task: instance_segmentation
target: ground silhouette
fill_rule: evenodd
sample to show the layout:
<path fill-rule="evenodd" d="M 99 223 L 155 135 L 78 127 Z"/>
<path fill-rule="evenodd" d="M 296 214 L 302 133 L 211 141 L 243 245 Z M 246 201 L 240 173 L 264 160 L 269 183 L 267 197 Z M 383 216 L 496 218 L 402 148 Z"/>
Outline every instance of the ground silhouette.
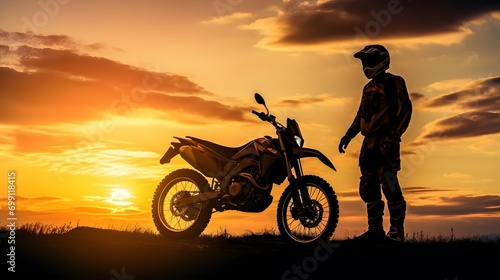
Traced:
<path fill-rule="evenodd" d="M 500 241 L 483 242 L 476 240 L 436 241 L 373 245 L 355 243 L 350 240 L 319 242 L 307 245 L 296 245 L 288 243 L 277 234 L 250 234 L 246 236 L 231 236 L 227 235 L 201 236 L 191 240 L 171 240 L 155 234 L 85 227 L 78 227 L 64 233 L 56 234 L 36 234 L 19 232 L 16 237 L 16 273 L 8 272 L 6 267 L 2 273 L 7 272 L 7 279 L 48 279 L 95 280 L 190 279 L 402 279 L 495 279 L 498 275 L 498 254 L 500 247 Z"/>

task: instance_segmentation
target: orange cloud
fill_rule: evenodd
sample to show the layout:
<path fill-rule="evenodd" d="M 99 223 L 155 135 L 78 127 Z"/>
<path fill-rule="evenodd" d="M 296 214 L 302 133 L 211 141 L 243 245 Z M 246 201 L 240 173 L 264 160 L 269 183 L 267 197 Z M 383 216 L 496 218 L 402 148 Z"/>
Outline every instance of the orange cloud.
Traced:
<path fill-rule="evenodd" d="M 120 88 L 131 90 L 138 86 L 168 93 L 210 94 L 200 86 L 190 81 L 184 76 L 162 73 L 153 73 L 146 70 L 103 58 L 90 56 L 82 54 L 78 54 L 70 50 L 40 49 L 24 46 L 20 46 L 16 52 L 20 59 L 20 64 L 27 69 L 39 72 L 51 72 L 62 73 L 70 77 L 79 78 L 83 80 L 98 81 Z"/>
<path fill-rule="evenodd" d="M 53 196 L 44 196 L 32 197 L 20 196 L 16 196 L 16 200 L 19 201 L 28 202 L 31 204 L 40 204 L 58 202 L 56 203 L 65 202 L 70 202 L 71 200 L 66 198 Z M 9 200 L 5 197 L 0 197 L 0 201 L 6 201 Z M 6 202 L 4 206 L 7 206 Z"/>
<path fill-rule="evenodd" d="M 15 148 L 16 152 L 27 153 L 52 151 L 55 146 L 63 146 L 69 143 L 73 143 L 77 140 L 76 137 L 66 135 L 54 134 L 50 134 L 45 131 L 37 133 L 38 132 L 34 132 L 19 130 L 13 132 L 15 139 Z"/>
<path fill-rule="evenodd" d="M 219 16 L 211 18 L 211 19 L 200 22 L 203 24 L 215 24 L 219 25 L 230 24 L 243 20 L 251 18 L 253 15 L 250 13 L 244 13 L 238 12 L 240 13 L 234 13 L 223 16 Z"/>
<path fill-rule="evenodd" d="M 243 109 L 216 101 L 212 94 L 199 85 L 184 76 L 159 72 L 153 72 L 104 58 L 82 54 L 73 49 L 38 48 L 22 45 L 11 49 L 9 55 L 17 57 L 11 67 L 0 67 L 0 82 L 3 93 L 0 97 L 0 103 L 3 109 L 0 115 L 0 122 L 4 124 L 31 125 L 49 125 L 65 123 L 81 123 L 102 118 L 106 115 L 124 116 L 136 108 L 151 109 L 161 113 L 197 116 L 202 123 L 208 119 L 230 119 L 234 121 L 246 121 Z M 19 33 L 10 33 L 1 31 L 2 39 L 9 38 L 11 45 L 15 39 L 25 43 L 34 41 L 38 44 L 54 46 L 79 46 L 67 36 L 47 36 Z"/>

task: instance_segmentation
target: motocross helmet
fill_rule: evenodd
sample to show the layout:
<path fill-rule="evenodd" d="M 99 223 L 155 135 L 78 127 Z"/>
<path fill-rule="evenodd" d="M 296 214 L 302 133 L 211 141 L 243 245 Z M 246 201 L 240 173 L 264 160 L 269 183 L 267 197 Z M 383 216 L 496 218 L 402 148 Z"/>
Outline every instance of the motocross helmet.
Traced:
<path fill-rule="evenodd" d="M 363 71 L 366 77 L 370 79 L 374 77 L 383 72 L 389 68 L 390 60 L 389 52 L 384 46 L 380 45 L 367 45 L 361 50 L 355 53 L 353 57 L 360 59 L 362 63 L 363 67 Z"/>

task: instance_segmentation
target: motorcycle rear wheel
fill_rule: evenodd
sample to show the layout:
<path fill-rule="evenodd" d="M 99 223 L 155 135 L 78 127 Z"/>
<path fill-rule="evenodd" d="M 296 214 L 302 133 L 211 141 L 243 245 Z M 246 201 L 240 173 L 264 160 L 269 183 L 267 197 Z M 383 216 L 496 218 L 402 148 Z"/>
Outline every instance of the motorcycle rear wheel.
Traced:
<path fill-rule="evenodd" d="M 277 214 L 277 222 L 280 233 L 289 241 L 296 243 L 308 244 L 317 240 L 329 241 L 333 234 L 337 226 L 339 217 L 339 206 L 337 197 L 333 189 L 329 183 L 320 177 L 313 175 L 306 175 L 298 179 L 297 183 L 307 188 L 311 201 L 308 205 L 302 205 L 305 210 L 300 212 L 294 203 L 292 196 L 292 187 L 290 184 L 283 192 L 278 203 Z"/>
<path fill-rule="evenodd" d="M 190 239 L 199 236 L 204 230 L 210 221 L 212 213 L 212 204 L 208 201 L 198 203 L 186 206 L 178 206 L 175 202 L 180 199 L 202 193 L 209 190 L 209 185 L 207 179 L 197 171 L 189 169 L 179 169 L 169 174 L 161 181 L 157 187 L 153 197 L 152 208 L 152 216 L 155 225 L 160 234 L 166 237 L 174 239 Z"/>

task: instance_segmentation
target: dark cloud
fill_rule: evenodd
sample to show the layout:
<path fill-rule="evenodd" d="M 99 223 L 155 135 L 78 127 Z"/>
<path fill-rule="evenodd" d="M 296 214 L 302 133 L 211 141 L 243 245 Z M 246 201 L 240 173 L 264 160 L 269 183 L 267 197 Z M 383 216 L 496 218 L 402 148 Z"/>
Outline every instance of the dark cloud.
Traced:
<path fill-rule="evenodd" d="M 442 189 L 425 187 L 417 186 L 413 186 L 409 187 L 404 187 L 404 193 L 405 193 L 411 196 L 423 194 L 433 193 L 440 192 L 450 192 L 457 191 L 454 189 Z M 343 191 L 345 192 L 340 192 L 337 194 L 339 197 L 346 198 L 358 198 L 359 196 L 359 192 L 357 191 Z"/>
<path fill-rule="evenodd" d="M 420 186 L 403 187 L 403 190 L 408 206 L 408 213 L 412 215 L 433 216 L 477 215 L 486 214 L 500 214 L 500 195 L 453 195 L 461 191 L 458 189 L 452 189 L 436 188 Z M 339 199 L 344 207 L 347 208 L 347 212 L 353 215 L 360 212 L 365 207 L 363 202 L 359 198 L 359 193 L 356 191 L 338 192 Z M 352 198 L 357 198 L 360 200 L 352 200 Z M 430 201 L 426 205 L 425 201 Z"/>
<path fill-rule="evenodd" d="M 466 98 L 473 96 L 474 92 L 473 90 L 463 90 L 461 91 L 455 92 L 448 94 L 443 95 L 433 99 L 426 104 L 426 107 L 432 108 L 452 105 L 454 106 L 459 103 Z"/>
<path fill-rule="evenodd" d="M 409 93 L 411 101 L 417 103 L 415 102 L 419 102 L 426 97 L 425 96 L 425 95 L 420 93 L 412 92 L 413 93 Z"/>
<path fill-rule="evenodd" d="M 500 133 L 500 77 L 490 77 L 472 82 L 460 90 L 439 96 L 427 102 L 423 107 L 434 109 L 438 108 L 459 110 L 463 112 L 455 115 L 438 120 L 428 126 L 421 139 L 431 139 L 440 140 L 461 138 Z"/>
<path fill-rule="evenodd" d="M 39 35 L 29 32 L 25 33 L 21 32 L 8 32 L 0 29 L 0 41 L 5 43 L 12 44 L 31 45 L 42 46 L 46 46 L 53 47 L 60 46 L 68 48 L 69 47 L 74 47 L 78 44 L 70 37 L 65 35 L 49 35 L 45 36 L 43 35 Z"/>
<path fill-rule="evenodd" d="M 433 139 L 437 140 L 452 139 L 477 136 L 500 133 L 500 113 L 492 112 L 475 111 L 473 112 L 469 112 L 457 115 L 437 121 L 433 126 L 431 130 L 427 132 L 423 135 L 423 139 Z"/>
<path fill-rule="evenodd" d="M 482 196 L 456 196 L 440 197 L 440 203 L 434 203 L 433 205 L 411 206 L 409 208 L 409 212 L 418 215 L 462 215 L 485 214 L 496 214 L 500 213 L 500 195 L 484 195 Z"/>
<path fill-rule="evenodd" d="M 447 191 L 445 192 L 452 191 L 457 191 L 453 189 L 435 189 L 427 187 L 415 186 L 412 187 L 406 187 L 404 188 L 404 192 L 408 194 L 414 194 L 429 193 L 440 192 Z"/>
<path fill-rule="evenodd" d="M 54 72 L 68 76 L 73 76 L 88 80 L 99 81 L 118 87 L 128 88 L 130 90 L 137 86 L 146 85 L 154 85 L 155 90 L 171 93 L 208 94 L 202 87 L 190 81 L 184 76 L 161 73 L 156 73 L 140 68 L 127 65 L 100 57 L 96 57 L 74 53 L 70 50 L 39 49 L 30 47 L 22 46 L 16 51 L 20 58 L 20 64 L 30 70 L 41 72 Z"/>
<path fill-rule="evenodd" d="M 299 98 L 291 99 L 286 99 L 282 100 L 276 104 L 275 105 L 275 106 L 282 107 L 294 107 L 304 105 L 308 105 L 327 102 L 332 100 L 332 97 L 327 95 L 321 95 L 319 96 L 312 96 Z"/>
<path fill-rule="evenodd" d="M 481 79 L 473 82 L 461 90 L 439 96 L 429 101 L 425 106 L 428 108 L 435 108 L 448 106 L 459 107 L 466 109 L 493 111 L 500 111 L 500 77 L 491 77 L 489 78 Z"/>
<path fill-rule="evenodd" d="M 54 49 L 71 49 L 74 51 L 82 50 L 97 51 L 110 48 L 108 46 L 102 43 L 84 44 L 78 42 L 71 37 L 66 35 L 46 35 L 36 34 L 32 32 L 10 32 L 0 29 L 0 43 L 14 47 L 25 45 L 42 48 L 47 47 Z"/>
<path fill-rule="evenodd" d="M 10 48 L 8 47 L 10 46 L 4 45 L 0 45 L 0 56 L 9 53 Z"/>
<path fill-rule="evenodd" d="M 315 1 L 298 1 L 294 0 L 285 3 L 277 19 L 277 26 L 267 27 L 276 29 L 274 33 L 280 33 L 274 44 L 312 44 L 368 37 L 387 38 L 411 38 L 445 33 L 462 32 L 467 22 L 477 19 L 492 12 L 500 10 L 500 2 L 483 0 L 477 1 L 428 0 L 411 1 L 389 0 L 374 0 L 370 1 L 354 0 L 340 0 L 324 1 L 319 4 L 312 3 Z"/>

